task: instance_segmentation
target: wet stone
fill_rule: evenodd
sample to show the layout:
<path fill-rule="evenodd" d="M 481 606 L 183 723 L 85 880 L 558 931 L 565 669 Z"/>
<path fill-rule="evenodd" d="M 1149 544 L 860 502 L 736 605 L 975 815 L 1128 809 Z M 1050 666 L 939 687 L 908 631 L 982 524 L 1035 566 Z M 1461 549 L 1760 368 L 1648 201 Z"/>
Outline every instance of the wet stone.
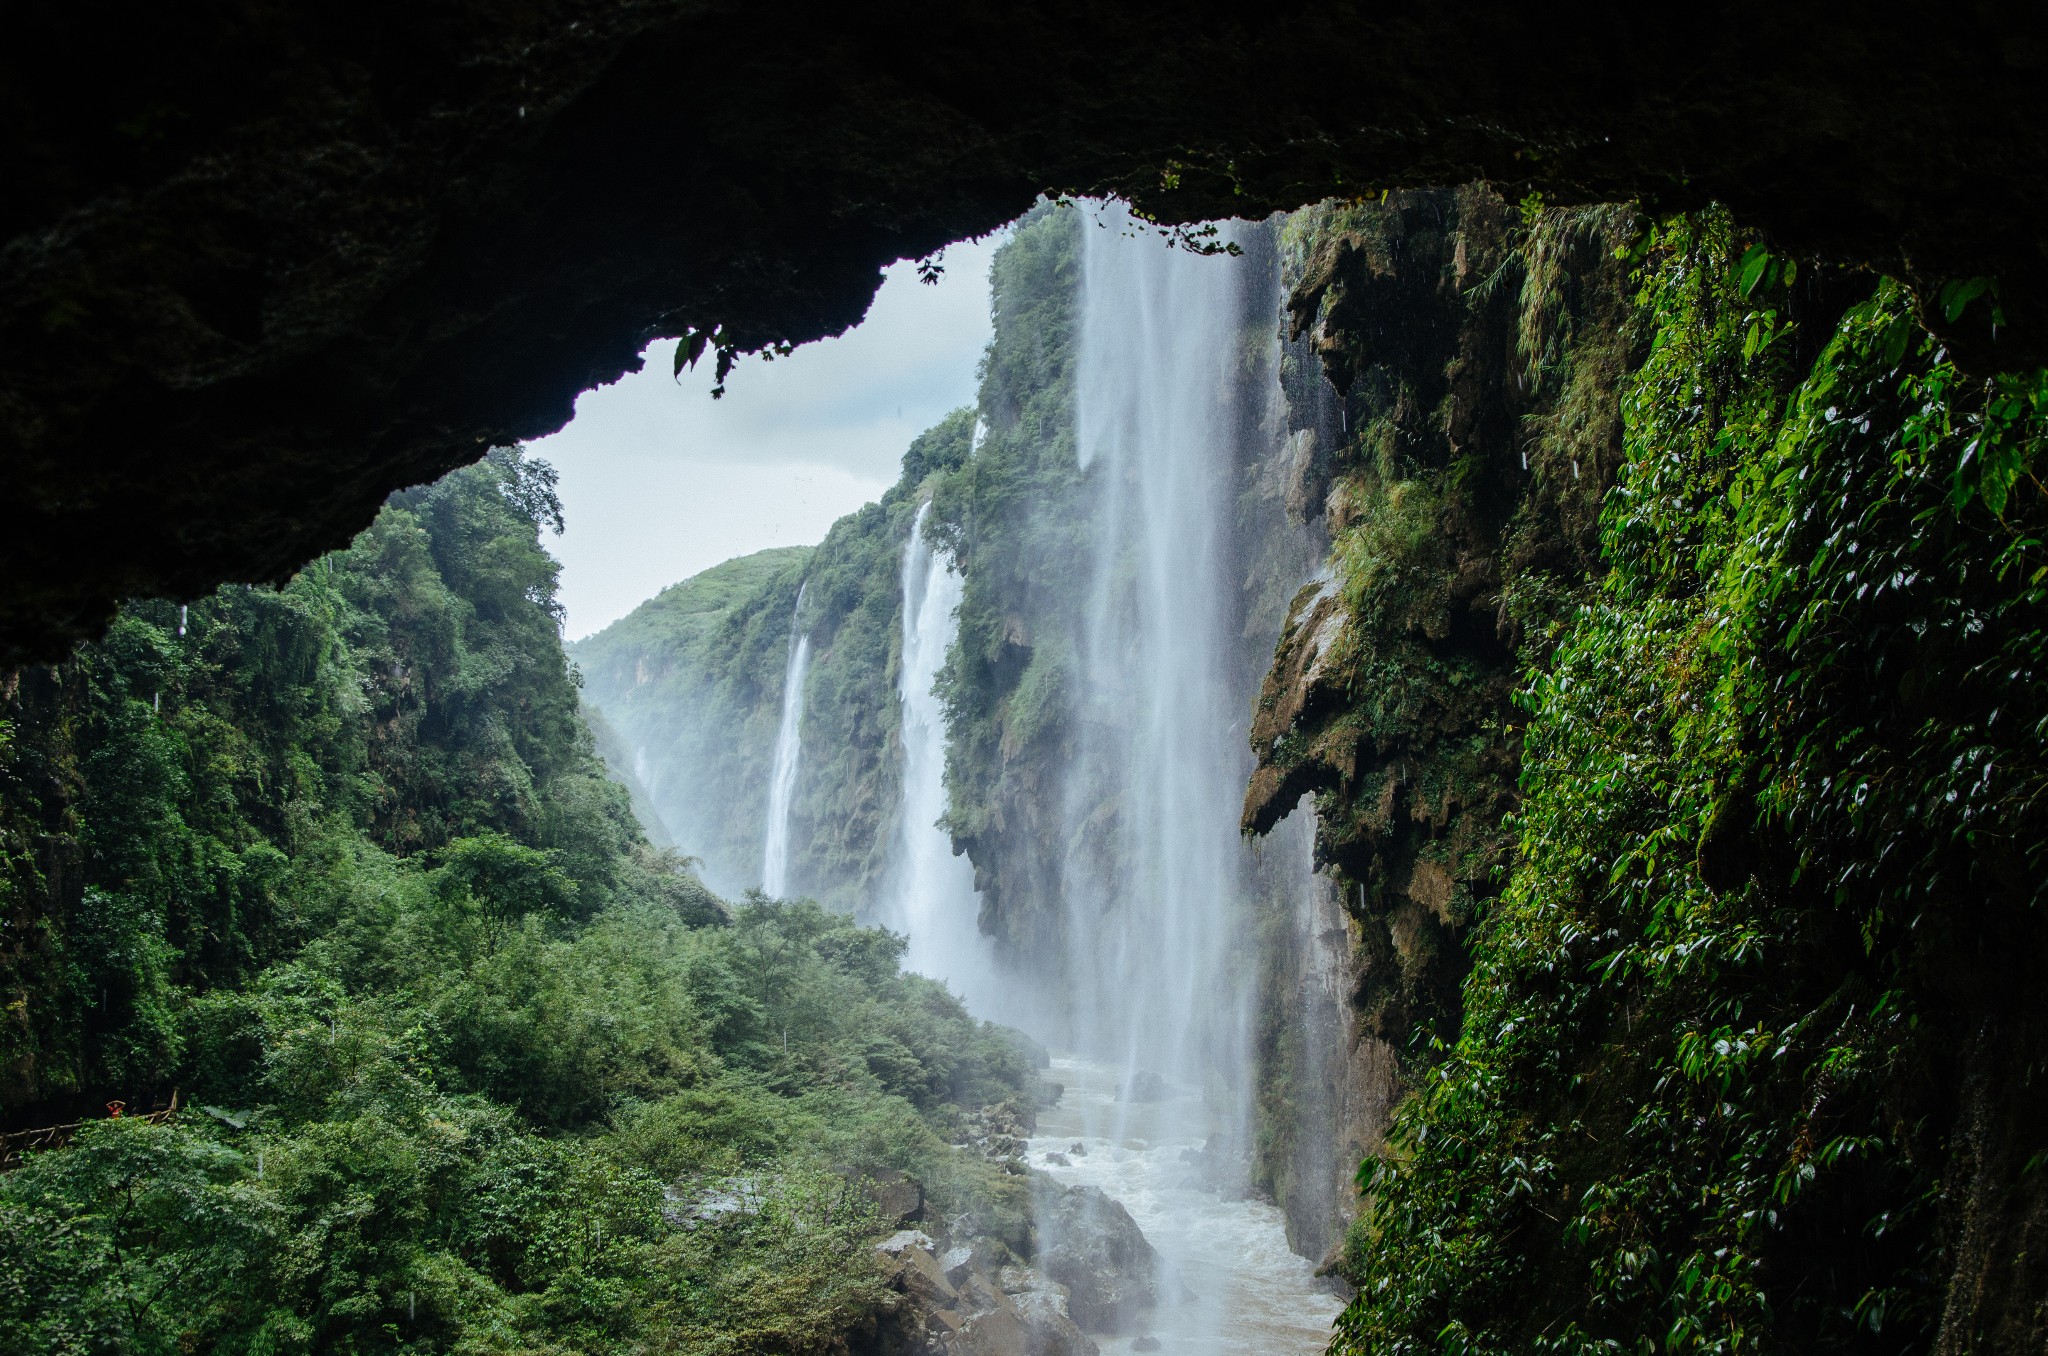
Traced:
<path fill-rule="evenodd" d="M 1044 1191 L 1037 1200 L 1041 1249 L 1038 1261 L 1041 1272 L 1068 1288 L 1071 1315 L 1082 1328 L 1092 1331 L 1118 1332 L 1155 1301 L 1156 1252 L 1123 1206 L 1094 1187 L 1064 1187 Z"/>
<path fill-rule="evenodd" d="M 1168 1100 L 1173 1094 L 1173 1088 L 1162 1075 L 1150 1070 L 1140 1070 L 1118 1088 L 1117 1100 L 1124 1102 L 1144 1103 Z"/>

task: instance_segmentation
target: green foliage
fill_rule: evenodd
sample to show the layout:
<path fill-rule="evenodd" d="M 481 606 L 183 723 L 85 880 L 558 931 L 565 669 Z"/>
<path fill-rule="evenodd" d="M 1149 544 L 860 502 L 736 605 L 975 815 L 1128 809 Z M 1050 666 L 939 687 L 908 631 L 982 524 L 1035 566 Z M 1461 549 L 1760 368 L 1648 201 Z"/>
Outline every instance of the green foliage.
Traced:
<path fill-rule="evenodd" d="M 816 548 L 788 548 L 731 561 L 673 587 L 575 649 L 588 674 L 590 701 L 619 734 L 620 757 L 641 767 L 653 784 L 647 793 L 676 843 L 702 858 L 708 879 L 735 893 L 759 881 L 766 801 L 793 630 L 812 642 L 801 724 L 802 752 L 791 818 L 791 881 L 836 907 L 859 910 L 872 905 L 896 827 L 898 759 L 896 673 L 900 655 L 902 549 L 926 489 L 968 461 L 975 416 L 963 408 L 915 438 L 904 456 L 899 480 L 881 499 L 837 521 Z"/>
<path fill-rule="evenodd" d="M 972 843 L 984 833 L 1008 791 L 1004 777 L 1029 777 L 1026 767 L 1058 757 L 1066 712 L 1058 699 L 1071 663 L 1073 611 L 1085 588 L 1089 541 L 1084 478 L 1074 452 L 1071 408 L 1075 336 L 1074 298 L 1079 281 L 1079 213 L 1044 205 L 1021 221 L 992 264 L 994 338 L 984 359 L 979 406 L 986 427 L 979 451 L 934 488 L 933 532 L 962 562 L 966 576 L 957 643 L 938 682 L 948 716 L 948 823 L 957 841 Z"/>
<path fill-rule="evenodd" d="M 1022 1186 L 952 1148 L 962 1107 L 1026 1098 L 1033 1065 L 1012 1036 L 974 1021 L 940 985 L 898 972 L 903 940 L 805 902 L 721 903 L 676 856 L 651 848 L 597 762 L 558 635 L 554 576 L 538 530 L 560 518 L 550 471 L 511 452 L 394 499 L 369 531 L 276 591 L 231 587 L 188 608 L 138 603 L 67 665 L 23 674 L 0 731 L 0 819 L 6 847 L 9 1118 L 41 1125 L 120 1096 L 139 1109 L 179 1088 L 186 1106 L 172 1124 L 106 1119 L 0 1179 L 0 1348 L 28 1351 L 826 1352 L 883 1301 L 868 1246 L 880 1224 L 846 1171 L 890 1166 L 919 1174 L 936 1200 L 1024 1243 Z M 741 1209 L 708 1209 L 742 1178 Z"/>
<path fill-rule="evenodd" d="M 701 860 L 707 881 L 732 893 L 758 881 L 765 791 L 777 727 L 791 616 L 804 570 L 814 548 L 789 546 L 727 561 L 663 591 L 611 626 L 572 647 L 584 677 L 586 702 L 616 735 L 616 749 L 606 755 L 617 774 L 637 777 L 667 839 Z"/>
<path fill-rule="evenodd" d="M 1341 1321 L 1338 1349 L 1357 1352 L 1915 1350 L 1931 1344 L 1950 1268 L 1970 1268 L 1958 1200 L 2031 1191 L 1991 1144 L 2030 1145 L 2024 1074 L 2007 1077 L 2003 1115 L 1971 1101 L 1973 1082 L 2036 1057 L 2022 1027 L 1996 1037 L 1957 1021 L 1948 993 L 2013 983 L 1989 939 L 2036 936 L 2040 887 L 2044 613 L 2038 526 L 2048 505 L 2033 484 L 2048 373 L 1966 381 L 1913 321 L 1903 289 L 1886 281 L 1835 322 L 1796 269 L 1710 213 L 1660 226 L 1642 254 L 1640 304 L 1658 325 L 1654 343 L 1626 398 L 1626 466 L 1605 508 L 1606 588 L 1563 627 L 1549 666 L 1529 679 L 1519 852 L 1504 895 L 1478 933 L 1461 1037 L 1397 1114 L 1389 1153 L 1360 1172 L 1371 1203 L 1351 1243 L 1359 1296 Z M 1954 1156 L 1965 1126 L 1976 1160 Z"/>

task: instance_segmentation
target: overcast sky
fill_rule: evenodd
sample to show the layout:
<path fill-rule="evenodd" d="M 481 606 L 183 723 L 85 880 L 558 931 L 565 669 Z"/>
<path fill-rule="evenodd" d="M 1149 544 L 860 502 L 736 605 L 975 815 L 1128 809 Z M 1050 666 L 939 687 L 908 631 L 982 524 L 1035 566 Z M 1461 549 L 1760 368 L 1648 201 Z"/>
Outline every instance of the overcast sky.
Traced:
<path fill-rule="evenodd" d="M 649 348 L 641 371 L 580 397 L 571 424 L 529 447 L 557 467 L 568 530 L 545 541 L 563 565 L 560 595 L 569 639 L 580 639 L 614 621 L 660 589 L 731 557 L 774 546 L 816 543 L 835 519 L 878 496 L 895 480 L 901 456 L 913 437 L 974 397 L 976 366 L 989 336 L 988 265 L 998 239 L 952 245 L 939 284 L 921 284 L 911 262 L 892 266 L 864 323 L 846 335 L 805 346 L 783 360 L 742 359 L 730 377 L 723 400 L 711 399 L 711 357 L 673 380 L 673 340 Z"/>

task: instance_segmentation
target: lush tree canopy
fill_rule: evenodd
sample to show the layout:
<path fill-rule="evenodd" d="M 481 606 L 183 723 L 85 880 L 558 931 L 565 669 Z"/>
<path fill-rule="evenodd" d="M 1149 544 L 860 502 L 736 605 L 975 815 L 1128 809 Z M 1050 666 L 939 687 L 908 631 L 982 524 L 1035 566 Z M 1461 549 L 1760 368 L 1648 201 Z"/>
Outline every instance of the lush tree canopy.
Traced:
<path fill-rule="evenodd" d="M 7 1112 L 13 1125 L 45 1124 L 120 1097 L 138 1111 L 178 1090 L 185 1107 L 170 1124 L 104 1118 L 0 1180 L 0 1345 L 19 1351 L 819 1351 L 881 1301 L 866 1242 L 879 1223 L 847 1169 L 910 1168 L 948 1208 L 973 1209 L 1022 1244 L 1022 1186 L 950 1147 L 961 1108 L 1027 1096 L 1032 1056 L 1013 1036 L 975 1022 L 939 985 L 898 971 L 902 940 L 804 902 L 722 903 L 680 859 L 651 847 L 596 758 L 558 636 L 554 565 L 538 535 L 561 515 L 547 466 L 511 450 L 393 501 L 369 532 L 277 589 L 230 588 L 190 606 L 138 603 L 65 666 L 23 673 L 0 723 L 0 826 L 4 826 Z"/>

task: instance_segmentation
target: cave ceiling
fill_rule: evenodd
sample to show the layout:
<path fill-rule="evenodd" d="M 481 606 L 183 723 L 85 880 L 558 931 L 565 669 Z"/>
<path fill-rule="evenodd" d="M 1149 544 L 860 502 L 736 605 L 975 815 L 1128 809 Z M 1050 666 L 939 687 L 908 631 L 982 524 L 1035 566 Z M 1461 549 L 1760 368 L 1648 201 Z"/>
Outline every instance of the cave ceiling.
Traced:
<path fill-rule="evenodd" d="M 578 393 L 632 368 L 650 339 L 714 328 L 739 348 L 820 339 L 859 322 L 887 264 L 999 226 L 1046 192 L 1122 192 L 1165 221 L 1260 215 L 1333 196 L 1488 178 L 1514 198 L 1639 201 L 1670 209 L 1718 199 L 1785 248 L 1886 269 L 1930 289 L 1947 277 L 1997 276 L 2007 318 L 2002 333 L 1952 336 L 1979 367 L 2039 362 L 2047 297 L 2048 61 L 2031 4 L 1692 6 L 1274 3 L 1220 10 L 1162 4 L 875 4 L 831 10 L 709 0 L 437 0 L 321 6 L 219 0 L 188 5 L 8 6 L 0 21 L 0 431 L 10 508 L 0 538 L 0 663 L 56 656 L 129 595 L 195 596 L 224 581 L 273 581 L 364 527 L 388 492 L 563 424 Z"/>

